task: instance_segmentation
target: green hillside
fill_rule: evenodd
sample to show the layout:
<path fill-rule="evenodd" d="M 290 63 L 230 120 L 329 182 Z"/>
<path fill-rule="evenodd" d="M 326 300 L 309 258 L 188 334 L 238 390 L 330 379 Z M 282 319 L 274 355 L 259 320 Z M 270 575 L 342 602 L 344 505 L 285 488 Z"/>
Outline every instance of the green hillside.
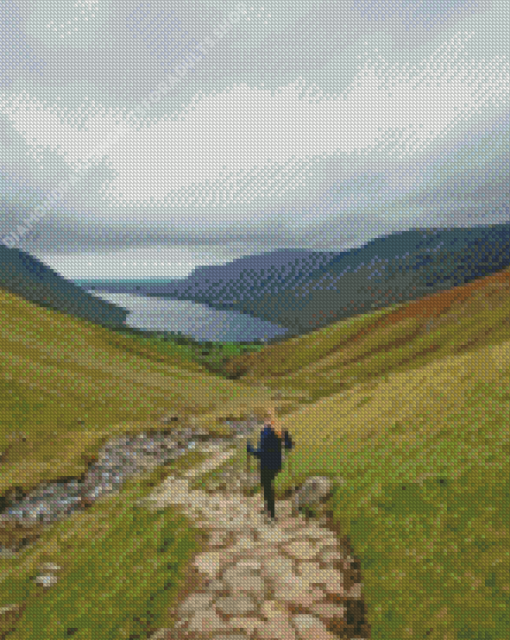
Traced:
<path fill-rule="evenodd" d="M 348 535 L 360 563 L 372 639 L 505 640 L 509 626 L 509 496 L 510 300 L 507 269 L 498 280 L 494 275 L 444 293 L 338 323 L 224 362 L 224 377 L 189 359 L 190 351 L 170 343 L 163 345 L 106 330 L 36 306 L 5 293 L 0 296 L 0 449 L 5 449 L 0 476 L 0 494 L 16 485 L 27 486 L 84 468 L 84 462 L 114 431 L 156 428 L 156 417 L 171 410 L 210 429 L 219 429 L 217 418 L 228 414 L 240 417 L 278 393 L 278 411 L 296 446 L 274 484 L 278 499 L 310 475 L 329 475 L 336 488 L 329 505 L 337 532 Z M 97 611 L 109 606 L 114 612 L 103 629 L 106 638 L 125 638 L 154 626 L 172 626 L 166 611 L 182 582 L 190 556 L 201 546 L 202 535 L 181 517 L 167 511 L 149 514 L 132 509 L 132 503 L 171 470 L 166 468 L 129 481 L 121 494 L 101 500 L 84 513 L 75 513 L 65 522 L 55 524 L 16 560 L 0 559 L 0 607 L 17 602 L 25 607 L 8 638 L 30 640 L 40 637 L 65 638 L 65 625 L 79 628 L 74 638 L 89 638 L 86 630 L 107 622 L 97 619 Z M 42 597 L 29 579 L 40 560 L 57 562 L 65 568 L 58 586 Z M 115 572 L 103 574 L 113 552 L 128 548 Z M 131 569 L 142 562 L 150 578 L 140 585 Z M 193 452 L 176 462 L 177 467 L 195 464 L 200 455 Z M 243 464 L 247 452 L 240 447 L 230 464 Z M 170 542 L 167 554 L 156 553 L 162 539 Z M 27 439 L 8 439 L 21 428 Z M 220 345 L 210 345 L 210 357 L 215 359 Z M 46 437 L 52 429 L 59 437 Z"/>
<path fill-rule="evenodd" d="M 446 356 L 469 352 L 488 344 L 498 344 L 510 338 L 510 269 L 506 269 L 497 276 L 489 276 L 451 290 L 437 293 L 413 302 L 395 305 L 371 314 L 363 314 L 304 335 L 270 345 L 258 353 L 236 356 L 229 361 L 226 370 L 240 380 L 254 384 L 261 382 L 273 389 L 283 389 L 308 396 L 308 401 L 312 402 L 352 387 L 353 383 L 381 380 L 385 374 L 413 369 L 441 360 Z"/>
<path fill-rule="evenodd" d="M 212 375 L 203 365 L 191 361 L 183 346 L 157 343 L 150 346 L 146 341 L 116 332 L 28 302 L 0 289 L 0 452 L 12 445 L 7 458 L 3 460 L 0 482 L 0 495 L 15 483 L 24 487 L 34 486 L 45 479 L 81 473 L 86 468 L 81 449 L 97 448 L 116 431 L 156 429 L 158 418 L 170 412 L 181 416 L 183 421 L 192 416 L 214 429 L 216 415 L 247 413 L 253 402 L 268 401 L 270 393 Z M 17 431 L 29 435 L 26 444 L 12 438 Z"/>

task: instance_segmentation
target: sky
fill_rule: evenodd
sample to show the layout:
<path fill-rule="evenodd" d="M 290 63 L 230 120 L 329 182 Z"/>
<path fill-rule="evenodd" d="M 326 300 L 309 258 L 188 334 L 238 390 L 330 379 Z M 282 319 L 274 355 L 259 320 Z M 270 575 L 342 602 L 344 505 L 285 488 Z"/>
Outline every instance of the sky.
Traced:
<path fill-rule="evenodd" d="M 509 97 L 510 3 L 506 0 L 276 0 L 257 2 L 178 0 L 66 0 L 3 0 L 0 5 L 0 242 L 26 250 L 69 279 L 177 278 L 189 275 L 196 266 L 224 264 L 240 257 L 286 248 L 339 252 L 360 246 L 376 237 L 414 228 L 465 227 L 509 221 Z"/>

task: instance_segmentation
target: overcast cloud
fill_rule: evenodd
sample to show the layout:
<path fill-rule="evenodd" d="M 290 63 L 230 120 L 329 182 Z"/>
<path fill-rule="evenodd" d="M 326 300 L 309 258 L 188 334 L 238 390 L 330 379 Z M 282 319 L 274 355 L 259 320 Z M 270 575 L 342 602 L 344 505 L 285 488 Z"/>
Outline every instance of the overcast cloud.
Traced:
<path fill-rule="evenodd" d="M 510 3 L 507 0 L 271 0 L 262 2 L 135 1 L 130 0 L 6 0 L 0 5 L 0 238 L 10 245 L 27 250 L 67 278 L 185 277 L 198 265 L 221 264 L 246 255 L 288 247 L 331 252 L 360 246 L 377 236 L 415 227 L 454 227 L 509 221 L 509 53 Z M 11 244 L 16 230 L 45 198 L 93 156 L 94 164 L 53 208 L 19 235 L 16 245 Z M 175 76 L 175 66 L 195 61 L 163 96 L 138 116 L 136 110 L 158 86 Z"/>

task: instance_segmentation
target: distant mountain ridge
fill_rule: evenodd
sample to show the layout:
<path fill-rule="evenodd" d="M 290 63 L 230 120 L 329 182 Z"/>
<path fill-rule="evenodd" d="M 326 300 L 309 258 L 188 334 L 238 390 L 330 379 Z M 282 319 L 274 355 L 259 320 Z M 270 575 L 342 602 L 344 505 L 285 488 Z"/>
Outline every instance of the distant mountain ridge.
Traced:
<path fill-rule="evenodd" d="M 77 279 L 73 281 L 86 288 L 93 287 L 97 290 L 114 293 L 137 293 L 172 298 L 175 287 L 189 286 L 192 281 L 223 281 L 234 282 L 243 280 L 247 271 L 252 272 L 281 269 L 280 276 L 289 265 L 297 260 L 301 262 L 299 275 L 306 278 L 319 265 L 324 264 L 338 254 L 338 252 L 322 252 L 294 249 L 283 249 L 271 252 L 242 257 L 223 265 L 197 266 L 189 276 L 177 279 L 119 279 L 115 280 L 99 279 L 93 280 Z M 270 284 L 273 278 L 268 275 L 259 281 L 259 287 Z M 223 308 L 230 308 L 229 304 Z"/>
<path fill-rule="evenodd" d="M 304 333 L 339 320 L 397 303 L 418 299 L 438 291 L 466 283 L 510 266 L 510 222 L 464 228 L 413 229 L 373 239 L 361 247 L 341 252 L 326 252 L 286 249 L 243 257 L 226 264 L 198 267 L 185 279 L 154 283 L 104 283 L 95 287 L 97 291 L 138 293 L 142 295 L 193 301 L 219 309 L 235 310 L 289 328 L 287 337 Z"/>
<path fill-rule="evenodd" d="M 125 309 L 92 295 L 79 286 L 63 277 L 41 261 L 26 252 L 16 248 L 10 248 L 0 242 L 0 286 L 10 292 L 18 295 L 34 303 L 54 309 L 101 325 L 116 327 L 123 325 L 128 313 Z"/>

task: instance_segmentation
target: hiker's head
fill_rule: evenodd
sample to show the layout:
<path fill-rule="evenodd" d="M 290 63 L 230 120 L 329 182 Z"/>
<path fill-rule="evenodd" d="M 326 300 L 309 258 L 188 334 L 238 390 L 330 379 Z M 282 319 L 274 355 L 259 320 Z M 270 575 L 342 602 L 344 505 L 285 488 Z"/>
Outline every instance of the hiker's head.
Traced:
<path fill-rule="evenodd" d="M 271 406 L 265 408 L 264 415 L 264 424 L 266 425 L 270 424 L 274 432 L 282 439 L 282 431 L 281 426 L 276 416 L 275 408 Z"/>

